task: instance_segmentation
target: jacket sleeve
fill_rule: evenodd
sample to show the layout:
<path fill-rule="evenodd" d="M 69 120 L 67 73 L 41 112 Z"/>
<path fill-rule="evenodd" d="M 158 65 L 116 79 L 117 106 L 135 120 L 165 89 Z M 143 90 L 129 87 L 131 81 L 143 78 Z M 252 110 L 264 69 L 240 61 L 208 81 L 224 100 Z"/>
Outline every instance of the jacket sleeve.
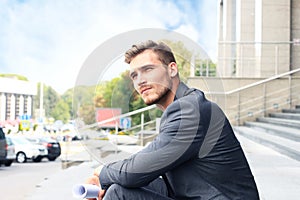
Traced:
<path fill-rule="evenodd" d="M 100 174 L 100 180 L 101 186 L 105 189 L 114 183 L 116 183 L 126 187 L 141 187 L 146 185 L 156 178 L 168 171 L 182 164 L 192 158 L 198 155 L 200 147 L 204 137 L 204 126 L 200 123 L 199 101 L 200 95 L 190 95 L 181 98 L 173 102 L 166 110 L 162 116 L 160 130 L 159 134 L 156 139 L 141 151 L 133 155 L 127 159 L 108 164 L 102 170 Z"/>

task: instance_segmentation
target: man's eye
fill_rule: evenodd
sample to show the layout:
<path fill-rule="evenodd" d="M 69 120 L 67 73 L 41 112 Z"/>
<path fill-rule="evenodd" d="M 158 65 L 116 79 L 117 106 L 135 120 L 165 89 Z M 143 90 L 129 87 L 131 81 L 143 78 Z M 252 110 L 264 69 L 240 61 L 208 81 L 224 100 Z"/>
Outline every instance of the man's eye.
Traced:
<path fill-rule="evenodd" d="M 154 68 L 151 67 L 148 67 L 144 70 L 146 71 L 150 71 Z"/>
<path fill-rule="evenodd" d="M 132 80 L 136 79 L 137 75 L 136 74 L 132 74 L 131 77 L 131 79 L 134 79 Z"/>

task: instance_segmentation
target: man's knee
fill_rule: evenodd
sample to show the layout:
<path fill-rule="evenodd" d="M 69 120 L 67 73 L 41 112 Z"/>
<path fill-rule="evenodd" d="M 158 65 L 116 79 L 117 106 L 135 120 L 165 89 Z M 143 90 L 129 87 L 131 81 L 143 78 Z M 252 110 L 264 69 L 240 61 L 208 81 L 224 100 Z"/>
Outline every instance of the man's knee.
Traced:
<path fill-rule="evenodd" d="M 125 188 L 117 184 L 112 184 L 107 190 L 105 194 L 105 196 L 104 200 L 110 200 L 110 199 L 114 200 L 119 199 L 124 199 L 121 197 L 124 197 L 125 189 Z"/>
<path fill-rule="evenodd" d="M 106 190 L 106 194 L 104 196 L 104 200 L 122 200 L 129 199 L 133 200 L 135 199 L 139 200 L 144 199 L 150 200 L 149 199 L 153 200 L 162 199 L 170 199 L 168 198 L 167 197 L 167 192 L 162 193 L 161 191 L 157 191 L 153 188 L 149 187 L 139 188 L 127 188 L 117 184 L 113 184 Z"/>

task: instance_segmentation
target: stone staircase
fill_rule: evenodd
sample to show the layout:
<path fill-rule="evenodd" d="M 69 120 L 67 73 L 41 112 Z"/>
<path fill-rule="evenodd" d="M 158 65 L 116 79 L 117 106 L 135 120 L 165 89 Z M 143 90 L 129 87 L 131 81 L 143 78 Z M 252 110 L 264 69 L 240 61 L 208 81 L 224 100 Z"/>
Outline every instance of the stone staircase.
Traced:
<path fill-rule="evenodd" d="M 238 134 L 254 141 L 270 148 L 278 152 L 296 160 L 300 162 L 300 105 L 295 107 L 295 109 L 284 109 L 279 113 L 272 113 L 267 117 L 263 117 L 257 118 L 255 122 L 245 122 L 243 126 L 237 126 L 233 127 L 235 132 Z"/>

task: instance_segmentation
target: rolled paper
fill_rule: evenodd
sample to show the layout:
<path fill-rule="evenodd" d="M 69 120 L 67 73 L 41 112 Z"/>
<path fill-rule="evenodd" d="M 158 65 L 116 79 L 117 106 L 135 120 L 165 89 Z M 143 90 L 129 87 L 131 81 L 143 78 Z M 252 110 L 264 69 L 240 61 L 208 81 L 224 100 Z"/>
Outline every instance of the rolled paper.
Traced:
<path fill-rule="evenodd" d="M 78 184 L 73 187 L 73 196 L 76 198 L 97 198 L 98 196 L 99 190 L 100 192 L 100 187 L 96 186 L 97 185 L 87 184 Z"/>

